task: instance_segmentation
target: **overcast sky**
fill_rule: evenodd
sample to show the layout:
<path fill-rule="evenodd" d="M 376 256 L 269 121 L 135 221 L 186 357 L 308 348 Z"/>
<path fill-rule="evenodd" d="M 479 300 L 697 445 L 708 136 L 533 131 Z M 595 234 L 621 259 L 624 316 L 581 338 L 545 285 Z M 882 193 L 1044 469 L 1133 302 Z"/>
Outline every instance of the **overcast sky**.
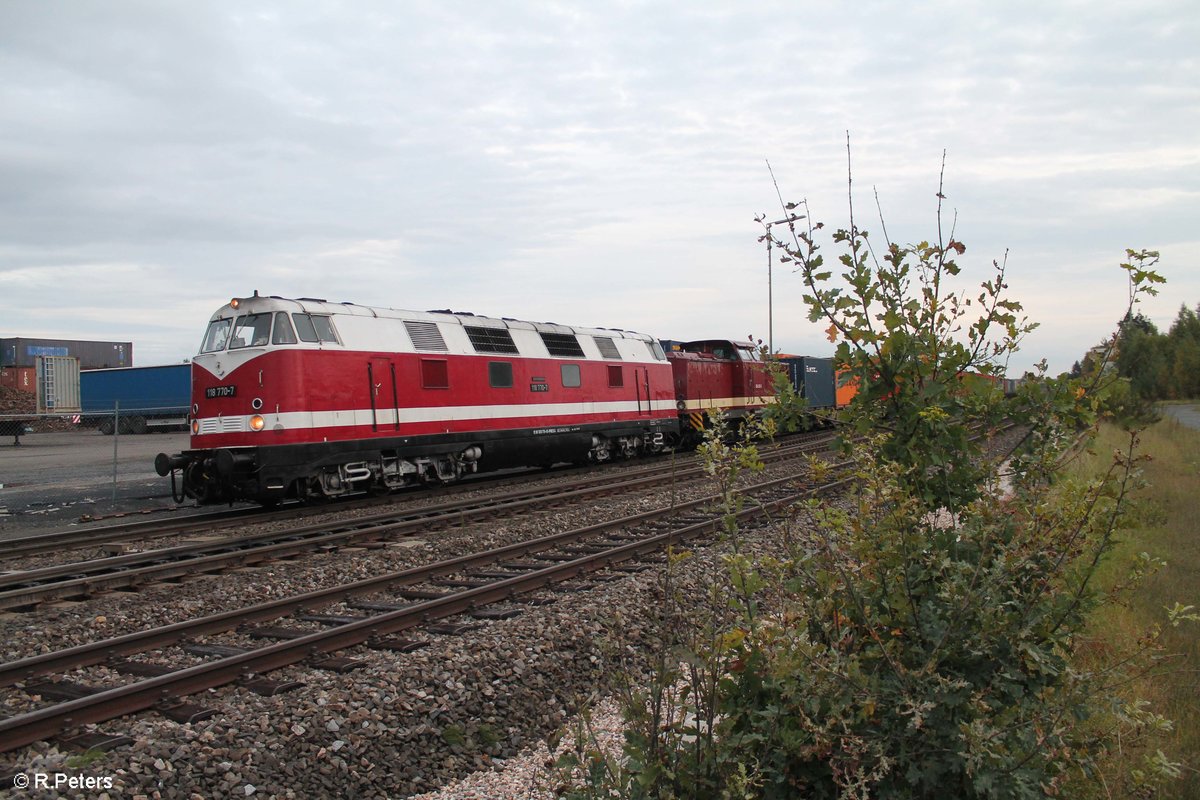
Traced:
<path fill-rule="evenodd" d="M 0 335 L 132 341 L 138 365 L 178 362 L 195 352 L 210 313 L 233 297 L 259 293 L 416 309 L 449 308 L 496 316 L 639 330 L 662 338 L 767 337 L 767 257 L 754 216 L 781 217 L 768 159 L 785 200 L 803 200 L 830 231 L 847 223 L 846 136 L 852 139 L 856 221 L 877 232 L 876 191 L 891 239 L 904 243 L 936 238 L 936 190 L 945 149 L 946 223 L 956 216 L 966 283 L 975 287 L 1007 252 L 1011 293 L 1043 327 L 1028 340 L 1012 372 L 1045 357 L 1058 373 L 1113 329 L 1127 297 L 1119 265 L 1127 248 L 1157 248 L 1168 285 L 1143 311 L 1165 330 L 1182 304 L 1200 304 L 1200 8 L 1194 0 L 1123 2 L 514 2 L 0 1 Z M 774 269 L 775 348 L 817 356 L 832 350 L 819 325 L 806 321 L 798 276 Z"/>

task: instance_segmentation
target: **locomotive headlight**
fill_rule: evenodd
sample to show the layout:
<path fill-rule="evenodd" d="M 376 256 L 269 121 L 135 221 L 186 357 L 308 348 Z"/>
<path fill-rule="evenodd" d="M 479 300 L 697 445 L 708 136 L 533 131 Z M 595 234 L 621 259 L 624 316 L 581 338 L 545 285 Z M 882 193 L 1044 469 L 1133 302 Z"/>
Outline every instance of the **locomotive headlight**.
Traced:
<path fill-rule="evenodd" d="M 249 424 L 251 431 L 261 431 L 265 426 L 265 420 L 263 416 L 257 414 L 250 417 Z"/>
<path fill-rule="evenodd" d="M 193 435 L 198 435 L 199 431 L 199 427 L 200 425 L 199 420 L 193 419 L 191 423 L 191 429 Z"/>

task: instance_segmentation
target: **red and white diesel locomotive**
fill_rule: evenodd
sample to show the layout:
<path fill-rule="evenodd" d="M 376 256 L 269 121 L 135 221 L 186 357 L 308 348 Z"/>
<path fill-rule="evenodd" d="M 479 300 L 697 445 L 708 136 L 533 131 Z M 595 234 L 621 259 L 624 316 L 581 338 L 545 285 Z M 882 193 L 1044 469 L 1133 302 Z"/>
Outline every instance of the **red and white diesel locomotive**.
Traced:
<path fill-rule="evenodd" d="M 770 380 L 749 343 L 710 341 L 684 344 L 669 356 L 651 336 L 615 329 L 574 327 L 454 313 L 405 311 L 302 298 L 263 297 L 234 299 L 212 315 L 199 353 L 192 359 L 192 448 L 176 455 L 159 454 L 155 463 L 159 475 L 182 474 L 182 494 L 204 504 L 246 499 L 264 504 L 454 480 L 465 474 L 516 466 L 592 461 L 664 452 L 696 437 L 694 414 L 721 409 L 747 414 L 770 402 Z"/>

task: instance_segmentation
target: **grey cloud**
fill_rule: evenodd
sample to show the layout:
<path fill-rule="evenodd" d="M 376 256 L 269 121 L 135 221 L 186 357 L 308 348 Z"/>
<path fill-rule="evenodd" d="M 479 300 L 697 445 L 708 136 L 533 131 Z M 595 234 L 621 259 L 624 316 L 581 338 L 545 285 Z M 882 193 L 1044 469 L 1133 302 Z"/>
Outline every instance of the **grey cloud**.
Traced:
<path fill-rule="evenodd" d="M 985 265 L 1011 247 L 1014 277 L 1036 292 L 1036 276 L 1110 252 L 1114 266 L 1126 246 L 1169 245 L 1190 254 L 1186 231 L 1197 211 L 1200 68 L 1192 52 L 1200 21 L 1183 3 L 948 4 L 690 4 L 150 2 L 121 1 L 103 4 L 7 3 L 0 10 L 0 224 L 0 292 L 10 336 L 47 323 L 21 309 L 61 306 L 66 327 L 74 298 L 71 286 L 27 284 L 30 274 L 99 282 L 118 264 L 155 277 L 152 295 L 105 297 L 119 314 L 154 332 L 156 353 L 190 352 L 207 307 L 246 289 L 438 308 L 478 296 L 492 313 L 552 317 L 656 331 L 700 320 L 765 331 L 763 256 L 751 216 L 778 206 L 763 159 L 770 158 L 787 199 L 810 198 L 819 219 L 845 224 L 845 131 L 853 134 L 858 209 L 873 221 L 876 186 L 892 233 L 901 242 L 929 237 L 941 150 L 948 149 L 947 189 L 971 254 Z M 744 305 L 712 303 L 703 288 L 737 283 Z M 673 286 L 701 305 L 681 313 L 663 300 Z M 808 323 L 793 319 L 776 341 L 808 341 Z M 197 319 L 154 320 L 154 309 L 185 309 Z M 1034 341 L 1067 364 L 1076 357 L 1053 341 Z M 107 337 L 99 323 L 66 333 Z M 1178 291 L 1200 297 L 1200 285 L 1184 281 Z M 779 274 L 778 292 L 798 292 Z"/>

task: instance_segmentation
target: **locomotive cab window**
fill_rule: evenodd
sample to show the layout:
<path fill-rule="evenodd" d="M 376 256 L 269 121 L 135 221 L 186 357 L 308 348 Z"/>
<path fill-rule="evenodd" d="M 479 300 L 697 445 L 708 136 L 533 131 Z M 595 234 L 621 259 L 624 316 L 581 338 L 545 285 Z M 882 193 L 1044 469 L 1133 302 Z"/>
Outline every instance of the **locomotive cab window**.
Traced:
<path fill-rule="evenodd" d="M 229 345 L 230 350 L 256 346 L 266 346 L 269 341 L 271 325 L 271 313 L 260 313 L 238 317 L 234 325 L 232 336 Z"/>
<path fill-rule="evenodd" d="M 561 364 L 561 374 L 562 386 L 566 388 L 577 388 L 581 386 L 581 379 L 580 368 L 578 364 Z"/>
<path fill-rule="evenodd" d="M 492 388 L 511 388 L 513 385 L 513 366 L 511 362 L 489 362 L 488 367 L 489 383 Z"/>
<path fill-rule="evenodd" d="M 276 312 L 274 318 L 272 344 L 281 345 L 296 344 L 297 340 L 288 315 L 286 312 Z"/>
<path fill-rule="evenodd" d="M 760 360 L 756 351 L 752 348 L 742 347 L 738 347 L 736 351 L 738 357 L 744 361 L 756 362 Z"/>
<path fill-rule="evenodd" d="M 331 318 L 327 316 L 293 313 L 292 318 L 295 323 L 296 333 L 301 341 L 313 343 L 320 342 L 339 343 L 333 327 Z"/>
<path fill-rule="evenodd" d="M 312 316 L 312 320 L 314 327 L 321 342 L 338 343 L 338 338 L 334 330 L 331 317 L 327 316 Z"/>
<path fill-rule="evenodd" d="M 232 319 L 220 319 L 210 322 L 203 341 L 201 352 L 206 353 L 224 350 L 229 338 L 229 333 L 232 323 Z"/>

